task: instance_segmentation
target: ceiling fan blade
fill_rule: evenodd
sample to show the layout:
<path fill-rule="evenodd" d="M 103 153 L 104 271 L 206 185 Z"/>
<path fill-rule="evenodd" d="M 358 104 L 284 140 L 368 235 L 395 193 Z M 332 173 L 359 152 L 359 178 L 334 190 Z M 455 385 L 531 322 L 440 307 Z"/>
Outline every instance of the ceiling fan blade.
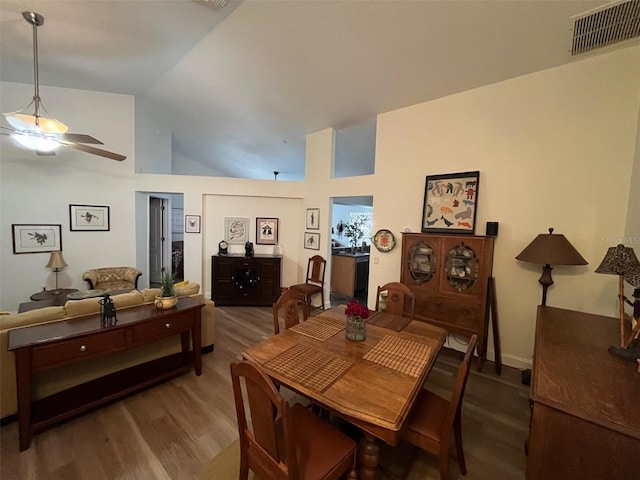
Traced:
<path fill-rule="evenodd" d="M 77 150 L 96 155 L 118 161 L 124 161 L 127 157 L 123 155 L 89 146 L 70 142 L 60 141 L 60 144 Z"/>
<path fill-rule="evenodd" d="M 98 144 L 103 145 L 103 142 L 89 135 L 84 134 L 67 133 L 59 135 L 60 140 L 70 142 L 82 143 L 93 144 Z"/>

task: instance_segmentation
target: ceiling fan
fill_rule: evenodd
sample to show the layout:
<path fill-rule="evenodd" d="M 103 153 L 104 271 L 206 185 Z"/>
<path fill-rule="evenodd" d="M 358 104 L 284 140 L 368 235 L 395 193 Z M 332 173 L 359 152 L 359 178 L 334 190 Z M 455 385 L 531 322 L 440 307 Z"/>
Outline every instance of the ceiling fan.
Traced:
<path fill-rule="evenodd" d="M 66 147 L 118 161 L 126 160 L 126 156 L 94 147 L 86 144 L 104 144 L 90 135 L 82 134 L 66 133 L 68 128 L 65 124 L 54 119 L 41 116 L 41 110 L 48 114 L 42 103 L 39 93 L 38 51 L 37 27 L 44 25 L 44 17 L 38 13 L 25 11 L 22 14 L 26 21 L 33 26 L 34 80 L 34 94 L 32 102 L 22 110 L 3 114 L 10 127 L 0 125 L 0 134 L 8 135 L 20 145 L 35 151 L 36 155 L 55 155 L 54 150 L 61 146 Z M 24 113 L 31 105 L 35 106 L 33 114 Z"/>

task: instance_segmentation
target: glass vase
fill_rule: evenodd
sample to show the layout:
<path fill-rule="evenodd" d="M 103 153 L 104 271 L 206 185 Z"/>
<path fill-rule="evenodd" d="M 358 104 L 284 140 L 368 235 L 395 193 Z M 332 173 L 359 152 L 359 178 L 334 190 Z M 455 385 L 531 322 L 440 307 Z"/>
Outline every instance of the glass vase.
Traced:
<path fill-rule="evenodd" d="M 347 316 L 346 333 L 346 339 L 353 341 L 364 341 L 366 338 L 366 324 L 364 320 L 360 317 L 352 316 Z"/>

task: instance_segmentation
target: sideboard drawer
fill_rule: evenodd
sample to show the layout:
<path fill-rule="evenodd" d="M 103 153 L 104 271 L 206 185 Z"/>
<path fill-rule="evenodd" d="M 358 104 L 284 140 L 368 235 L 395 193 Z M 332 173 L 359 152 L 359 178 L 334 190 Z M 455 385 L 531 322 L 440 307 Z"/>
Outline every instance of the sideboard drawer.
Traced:
<path fill-rule="evenodd" d="M 145 341 L 151 338 L 168 337 L 182 332 L 191 329 L 193 324 L 193 314 L 183 314 L 183 315 L 171 317 L 165 321 L 159 319 L 152 322 L 147 322 L 134 326 L 133 331 L 133 336 L 134 342 Z"/>
<path fill-rule="evenodd" d="M 93 336 L 65 341 L 53 344 L 33 348 L 32 353 L 32 367 L 34 371 L 40 371 L 52 368 L 62 362 L 67 363 L 75 362 L 84 358 L 91 358 L 98 354 L 109 351 L 123 348 L 127 345 L 126 332 L 124 329 L 118 329 L 111 332 L 106 332 L 99 336 Z"/>
<path fill-rule="evenodd" d="M 416 302 L 416 309 L 419 308 L 423 316 L 464 329 L 475 330 L 481 327 L 484 321 L 484 317 L 481 302 L 457 298 L 452 298 L 437 295 L 429 296 L 419 295 Z"/>

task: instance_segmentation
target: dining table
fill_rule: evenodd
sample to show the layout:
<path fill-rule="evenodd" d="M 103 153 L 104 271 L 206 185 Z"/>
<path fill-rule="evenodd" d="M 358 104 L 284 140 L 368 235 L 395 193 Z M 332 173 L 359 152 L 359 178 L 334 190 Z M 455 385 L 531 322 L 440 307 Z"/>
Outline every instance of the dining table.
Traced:
<path fill-rule="evenodd" d="M 352 341 L 346 338 L 345 304 L 325 311 L 246 349 L 242 354 L 245 359 L 256 363 L 277 383 L 307 398 L 313 403 L 358 427 L 362 433 L 358 455 L 359 479 L 373 480 L 379 461 L 379 440 L 394 447 L 399 444 L 403 425 L 444 343 L 448 331 L 424 322 L 382 312 L 371 312 L 366 322 L 366 338 L 362 341 Z"/>

